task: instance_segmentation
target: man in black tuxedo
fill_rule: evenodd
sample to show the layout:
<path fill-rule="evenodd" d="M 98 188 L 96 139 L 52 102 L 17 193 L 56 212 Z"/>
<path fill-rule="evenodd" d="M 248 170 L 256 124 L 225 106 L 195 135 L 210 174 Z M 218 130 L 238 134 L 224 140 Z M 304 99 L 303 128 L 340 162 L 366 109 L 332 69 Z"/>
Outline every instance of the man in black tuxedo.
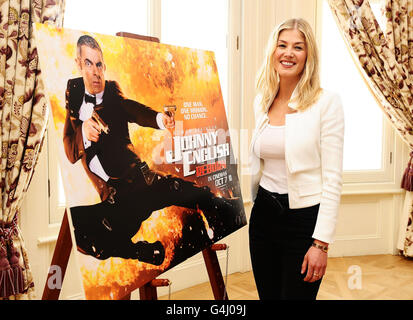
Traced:
<path fill-rule="evenodd" d="M 78 250 L 100 259 L 111 257 L 131 258 L 156 265 L 162 264 L 165 254 L 162 242 L 149 243 L 145 241 L 132 242 L 131 238 L 139 230 L 141 223 L 149 217 L 153 211 L 174 205 L 195 209 L 199 208 L 205 212 L 214 212 L 231 219 L 241 210 L 235 203 L 225 199 L 215 197 L 208 188 L 199 187 L 190 182 L 170 176 L 163 176 L 153 171 L 134 153 L 128 130 L 128 122 L 158 129 L 172 128 L 174 124 L 174 117 L 158 112 L 137 102 L 124 97 L 116 81 L 105 81 L 104 75 L 105 69 L 101 48 L 94 38 L 84 35 L 78 39 L 76 64 L 83 77 L 69 80 L 66 92 L 66 108 L 67 112 L 64 133 L 64 144 L 66 155 L 70 162 L 75 163 L 80 159 L 84 168 L 103 201 L 95 205 L 74 207 L 70 209 L 75 232 Z"/>

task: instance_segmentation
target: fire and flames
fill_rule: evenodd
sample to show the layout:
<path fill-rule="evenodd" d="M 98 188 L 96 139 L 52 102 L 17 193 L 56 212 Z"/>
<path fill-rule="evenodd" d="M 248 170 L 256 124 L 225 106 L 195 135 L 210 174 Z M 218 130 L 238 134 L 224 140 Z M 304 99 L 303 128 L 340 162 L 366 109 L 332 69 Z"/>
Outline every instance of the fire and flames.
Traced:
<path fill-rule="evenodd" d="M 165 259 L 161 266 L 156 266 L 140 262 L 138 260 L 117 258 L 110 258 L 103 261 L 99 261 L 88 256 L 81 256 L 82 263 L 81 272 L 87 299 L 119 299 L 132 290 L 141 286 L 151 279 L 156 277 L 168 268 L 174 256 L 175 247 L 182 236 L 182 209 L 178 207 L 171 207 L 154 212 L 142 225 L 140 229 L 135 236 L 131 239 L 133 242 L 142 241 L 154 242 L 158 240 L 161 241 L 165 249 Z"/>

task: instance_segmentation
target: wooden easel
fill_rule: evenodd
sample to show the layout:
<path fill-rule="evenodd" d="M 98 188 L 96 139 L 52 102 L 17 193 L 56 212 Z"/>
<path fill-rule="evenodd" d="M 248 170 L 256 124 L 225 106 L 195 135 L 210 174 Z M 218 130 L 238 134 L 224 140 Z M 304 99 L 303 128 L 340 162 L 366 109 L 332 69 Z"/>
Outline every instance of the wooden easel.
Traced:
<path fill-rule="evenodd" d="M 215 244 L 210 247 L 202 251 L 211 286 L 215 300 L 228 300 L 228 298 L 216 251 L 228 249 L 226 244 Z M 67 215 L 67 211 L 65 211 L 54 251 L 53 257 L 51 262 L 51 266 L 59 266 L 61 271 L 62 283 L 64 278 L 66 271 L 71 251 L 73 246 L 70 232 L 70 228 Z M 170 285 L 170 281 L 166 279 L 154 279 L 139 288 L 140 296 L 140 300 L 157 300 L 157 287 L 166 286 Z M 49 278 L 54 275 L 48 273 L 42 297 L 42 300 L 58 300 L 61 288 L 54 288 L 52 289 L 48 287 Z M 115 35 L 120 36 L 149 41 L 160 42 L 158 38 L 140 35 L 124 32 L 119 32 Z M 120 300 L 130 300 L 130 293 Z"/>

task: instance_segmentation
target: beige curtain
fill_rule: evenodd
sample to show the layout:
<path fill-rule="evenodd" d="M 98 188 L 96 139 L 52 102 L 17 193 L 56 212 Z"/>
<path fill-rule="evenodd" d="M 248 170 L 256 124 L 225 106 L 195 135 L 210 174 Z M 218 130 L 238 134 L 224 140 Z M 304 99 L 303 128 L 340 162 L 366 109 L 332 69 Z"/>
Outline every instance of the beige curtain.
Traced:
<path fill-rule="evenodd" d="M 0 299 L 34 299 L 34 286 L 31 272 L 22 236 L 18 224 L 19 213 L 24 195 L 29 185 L 38 157 L 43 140 L 47 121 L 48 112 L 45 101 L 38 63 L 37 49 L 32 34 L 32 23 L 37 22 L 46 23 L 62 26 L 65 0 L 0 0 L 0 110 L 1 172 L 0 189 L 1 193 L 0 202 Z"/>
<path fill-rule="evenodd" d="M 382 32 L 367 0 L 328 0 L 329 4 L 337 23 L 359 66 L 363 70 L 366 81 L 378 100 L 383 111 L 388 117 L 403 139 L 413 152 L 413 5 L 413 0 L 386 0 L 385 6 L 386 26 L 386 33 Z M 407 217 L 407 221 L 403 221 L 403 231 L 401 235 L 404 244 L 402 251 L 405 256 L 413 257 L 413 199 L 412 195 L 413 187 L 413 164 L 411 159 L 405 171 L 401 185 L 407 190 L 406 195 L 403 216 Z"/>

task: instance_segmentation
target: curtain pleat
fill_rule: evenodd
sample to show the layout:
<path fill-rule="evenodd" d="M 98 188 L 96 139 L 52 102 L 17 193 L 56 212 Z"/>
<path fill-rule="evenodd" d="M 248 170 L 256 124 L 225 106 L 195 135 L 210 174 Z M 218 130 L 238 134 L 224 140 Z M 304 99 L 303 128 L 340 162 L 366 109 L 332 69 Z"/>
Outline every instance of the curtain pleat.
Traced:
<path fill-rule="evenodd" d="M 43 141 L 48 117 L 48 113 L 38 61 L 37 50 L 32 31 L 32 23 L 36 22 L 52 24 L 62 27 L 65 0 L 12 0 L 0 2 L 0 83 L 1 141 L 2 150 L 1 155 L 0 206 L 0 299 L 32 299 L 34 290 L 33 280 L 23 238 L 17 222 L 23 199 L 30 183 Z"/>

